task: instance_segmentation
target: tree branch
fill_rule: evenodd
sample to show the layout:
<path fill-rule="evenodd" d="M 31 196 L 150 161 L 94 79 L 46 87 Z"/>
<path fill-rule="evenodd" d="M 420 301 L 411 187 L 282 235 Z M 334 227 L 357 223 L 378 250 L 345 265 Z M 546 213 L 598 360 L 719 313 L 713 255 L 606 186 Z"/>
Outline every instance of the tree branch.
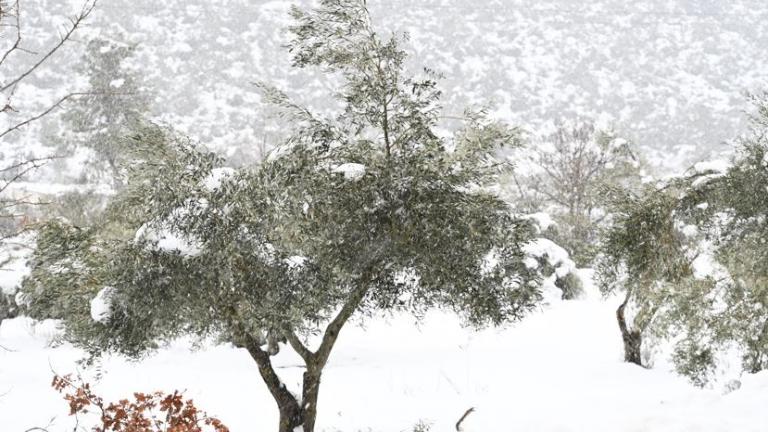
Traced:
<path fill-rule="evenodd" d="M 305 364 L 309 364 L 313 362 L 315 354 L 310 351 L 301 341 L 297 335 L 292 331 L 285 331 L 285 336 L 288 342 L 291 346 L 295 352 L 299 354 L 305 362 Z"/>
<path fill-rule="evenodd" d="M 34 64 L 16 77 L 0 87 L 0 92 L 5 92 L 9 89 L 15 86 L 30 75 L 42 65 L 68 41 L 69 41 L 76 30 L 80 27 L 82 23 L 94 10 L 98 0 L 88 0 L 84 5 L 82 9 L 78 15 L 71 19 L 71 23 L 66 32 L 60 37 L 59 41 Z"/>
<path fill-rule="evenodd" d="M 21 37 L 21 26 L 19 8 L 19 0 L 16 0 L 10 8 L 14 12 L 13 15 L 15 23 L 9 25 L 16 28 L 16 32 L 14 42 L 8 50 L 4 53 L 0 59 L 0 65 L 2 65 L 13 52 L 20 49 Z M 11 15 L 6 12 L 0 12 L 0 23 L 5 16 Z"/>
<path fill-rule="evenodd" d="M 338 314 L 330 323 L 327 327 L 322 339 L 321 345 L 315 353 L 317 365 L 321 368 L 325 365 L 330 355 L 330 353 L 338 337 L 340 330 L 357 309 L 362 302 L 369 290 L 367 273 L 362 279 L 358 288 L 354 290 Z"/>
<path fill-rule="evenodd" d="M 15 125 L 8 128 L 0 133 L 0 138 L 1 138 L 13 131 L 18 130 L 24 127 L 33 122 L 38 120 L 47 115 L 59 107 L 65 102 L 71 98 L 80 96 L 88 95 L 92 93 L 82 92 L 77 93 L 70 93 L 66 95 L 49 107 L 42 112 L 19 123 Z"/>
<path fill-rule="evenodd" d="M 10 179 L 5 182 L 5 184 L 0 187 L 0 194 L 2 194 L 10 185 L 24 177 L 28 173 L 43 166 L 51 160 L 55 159 L 55 157 L 51 157 L 30 159 L 22 162 L 17 163 L 5 168 L 0 169 L 0 173 L 10 171 L 16 169 L 21 169 L 21 171 L 17 173 Z"/>

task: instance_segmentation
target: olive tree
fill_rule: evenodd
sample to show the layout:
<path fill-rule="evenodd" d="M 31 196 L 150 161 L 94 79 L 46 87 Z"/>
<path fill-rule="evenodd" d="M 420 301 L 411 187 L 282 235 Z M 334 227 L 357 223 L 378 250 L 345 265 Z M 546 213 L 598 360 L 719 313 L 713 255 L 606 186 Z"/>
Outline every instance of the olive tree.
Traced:
<path fill-rule="evenodd" d="M 765 137 L 768 112 L 763 103 L 758 106 L 753 133 L 741 141 L 736 154 L 729 163 L 699 163 L 683 176 L 668 181 L 661 187 L 650 187 L 640 196 L 615 195 L 615 220 L 605 239 L 598 273 L 605 292 L 624 291 L 627 297 L 616 313 L 624 340 L 627 361 L 642 364 L 640 350 L 643 334 L 675 339 L 673 360 L 678 370 L 700 386 L 711 380 L 721 354 L 735 350 L 742 354 L 742 371 L 755 372 L 768 368 L 768 293 L 766 289 L 768 254 L 765 239 L 767 234 L 768 204 L 768 142 Z M 635 309 L 634 321 L 628 324 L 624 315 L 628 304 Z"/>
<path fill-rule="evenodd" d="M 613 189 L 611 198 L 613 218 L 612 225 L 605 235 L 597 268 L 598 281 L 602 292 L 607 295 L 622 290 L 625 297 L 615 313 L 624 344 L 625 361 L 643 366 L 642 349 L 643 337 L 649 330 L 658 314 L 669 302 L 670 295 L 681 282 L 691 275 L 690 261 L 684 251 L 683 239 L 674 220 L 674 212 L 678 203 L 675 185 L 667 185 L 660 188 L 649 186 L 639 193 L 635 194 L 619 189 Z M 628 306 L 633 312 L 631 319 L 626 318 Z"/>
<path fill-rule="evenodd" d="M 55 221 L 40 232 L 32 272 L 24 286 L 25 301 L 32 314 L 50 315 L 55 310 L 64 319 L 68 339 L 94 353 L 117 351 L 136 358 L 164 341 L 183 335 L 216 336 L 248 351 L 279 409 L 279 431 L 315 430 L 321 376 L 340 334 L 353 315 L 363 317 L 382 311 L 404 311 L 420 317 L 429 308 L 447 308 L 474 325 L 498 324 L 521 318 L 541 299 L 539 273 L 524 250 L 535 232 L 528 221 L 517 217 L 491 190 L 508 166 L 495 159 L 497 149 L 518 144 L 517 132 L 474 112 L 467 115 L 465 126 L 449 139 L 437 135 L 440 93 L 433 73 L 409 77 L 403 66 L 406 56 L 399 37 L 383 38 L 375 32 L 363 0 L 323 0 L 315 10 L 293 9 L 290 48 L 296 67 L 314 67 L 344 80 L 336 95 L 342 109 L 333 118 L 323 118 L 291 101 L 285 92 L 260 84 L 265 98 L 278 106 L 294 127 L 289 138 L 257 166 L 236 170 L 221 168 L 221 159 L 162 128 L 149 126 L 132 136 L 134 153 L 126 185 L 110 204 L 103 222 L 86 229 Z M 303 385 L 297 394 L 285 386 L 272 363 L 272 356 L 288 345 L 304 361 Z"/>

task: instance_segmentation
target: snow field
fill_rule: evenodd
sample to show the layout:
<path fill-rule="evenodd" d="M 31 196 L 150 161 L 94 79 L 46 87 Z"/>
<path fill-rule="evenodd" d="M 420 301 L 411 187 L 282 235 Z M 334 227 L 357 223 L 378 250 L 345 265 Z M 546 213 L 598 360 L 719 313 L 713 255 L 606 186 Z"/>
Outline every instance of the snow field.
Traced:
<path fill-rule="evenodd" d="M 613 315 L 619 299 L 601 300 L 590 286 L 585 299 L 566 302 L 556 301 L 519 323 L 500 329 L 471 330 L 465 328 L 449 313 L 433 312 L 418 326 L 410 316 L 381 317 L 344 329 L 322 380 L 318 421 L 319 431 L 409 431 L 420 419 L 432 425 L 432 431 L 452 431 L 457 420 L 470 406 L 477 409 L 464 422 L 464 431 L 622 432 L 765 432 L 768 428 L 768 373 L 743 377 L 742 388 L 723 396 L 721 389 L 699 390 L 664 368 L 646 370 L 622 362 L 621 340 Z M 109 401 L 129 396 L 135 391 L 184 390 L 201 408 L 224 421 L 233 431 L 276 431 L 277 410 L 246 351 L 227 346 L 207 346 L 198 351 L 190 351 L 188 342 L 180 341 L 137 363 L 107 356 L 99 367 L 81 371 L 85 377 L 103 374 L 95 389 Z M 66 344 L 51 349 L 46 343 L 56 334 L 55 323 L 47 322 L 34 326 L 28 319 L 6 320 L 0 328 L 0 344 L 14 351 L 0 351 L 0 431 L 22 432 L 33 426 L 44 426 L 55 416 L 49 432 L 70 431 L 73 424 L 64 401 L 50 387 L 53 370 L 60 374 L 78 371 L 79 351 Z M 286 348 L 273 360 L 285 382 L 290 388 L 298 390 L 302 371 L 299 358 Z"/>

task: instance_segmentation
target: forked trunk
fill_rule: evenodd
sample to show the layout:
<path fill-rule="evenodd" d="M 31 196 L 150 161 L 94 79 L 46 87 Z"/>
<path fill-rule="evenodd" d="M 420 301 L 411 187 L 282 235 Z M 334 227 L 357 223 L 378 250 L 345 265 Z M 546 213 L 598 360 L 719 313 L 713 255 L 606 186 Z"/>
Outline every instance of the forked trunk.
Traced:
<path fill-rule="evenodd" d="M 279 413 L 279 432 L 292 432 L 296 431 L 298 427 L 305 424 L 305 411 L 299 403 L 297 399 L 286 387 L 281 381 L 277 375 L 271 363 L 269 354 L 261 349 L 257 341 L 249 337 L 246 343 L 246 348 L 256 362 L 261 376 L 268 388 L 278 407 Z M 313 432 L 305 427 L 304 432 Z"/>
<path fill-rule="evenodd" d="M 280 415 L 279 432 L 314 432 L 317 410 L 317 404 L 322 371 L 325 366 L 342 327 L 354 312 L 367 293 L 367 283 L 354 291 L 339 313 L 330 323 L 326 329 L 320 346 L 315 353 L 310 351 L 293 332 L 287 331 L 285 336 L 288 342 L 304 361 L 307 369 L 303 376 L 303 381 L 301 399 L 299 399 L 286 388 L 275 372 L 268 353 L 261 349 L 259 341 L 249 335 L 244 331 L 239 332 L 244 336 L 246 348 L 258 365 L 260 373 L 271 394 L 277 403 Z M 361 278 L 364 282 L 369 280 L 367 275 Z"/>
<path fill-rule="evenodd" d="M 629 296 L 619 307 L 616 312 L 618 324 L 621 331 L 624 345 L 625 359 L 626 362 L 633 363 L 642 366 L 641 350 L 642 340 L 641 332 L 637 330 L 630 330 L 627 325 L 625 315 L 625 308 L 628 302 Z"/>
<path fill-rule="evenodd" d="M 317 410 L 317 404 L 319 391 L 320 377 L 319 373 L 309 372 L 304 372 L 302 398 L 301 403 L 289 393 L 286 394 L 290 399 L 280 400 L 272 393 L 278 403 L 280 416 L 279 419 L 279 432 L 314 432 Z"/>

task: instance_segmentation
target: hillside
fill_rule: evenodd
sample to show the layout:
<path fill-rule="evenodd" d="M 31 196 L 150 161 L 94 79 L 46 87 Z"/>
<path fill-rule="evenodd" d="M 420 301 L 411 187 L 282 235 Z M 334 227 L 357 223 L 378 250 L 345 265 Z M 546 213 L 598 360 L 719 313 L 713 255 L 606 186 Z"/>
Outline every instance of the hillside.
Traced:
<path fill-rule="evenodd" d="M 444 74 L 445 105 L 450 109 L 470 104 L 491 104 L 498 116 L 534 132 L 553 120 L 578 116 L 605 119 L 638 144 L 661 170 L 680 169 L 711 154 L 729 150 L 723 143 L 746 131 L 749 104 L 745 93 L 760 91 L 768 84 L 768 5 L 761 1 L 739 0 L 729 2 L 680 0 L 647 0 L 629 3 L 616 0 L 598 0 L 585 4 L 564 0 L 486 0 L 468 3 L 460 0 L 422 0 L 415 2 L 393 1 L 369 1 L 377 26 L 384 32 L 408 32 L 414 70 L 425 66 Z M 279 122 L 261 106 L 252 82 L 261 80 L 284 88 L 299 101 L 312 104 L 317 111 L 328 111 L 326 95 L 334 83 L 289 69 L 289 56 L 283 48 L 289 1 L 193 1 L 103 0 L 87 34 L 139 44 L 135 67 L 147 77 L 149 89 L 156 94 L 155 111 L 159 118 L 227 154 L 236 165 L 258 158 L 279 137 Z M 52 28 L 72 6 L 47 0 L 30 9 L 32 41 L 53 37 Z M 78 87 L 78 80 L 56 68 L 40 79 L 42 96 Z M 77 58 L 77 45 L 56 59 L 59 63 Z M 40 136 L 32 135 L 26 138 L 26 147 Z"/>

